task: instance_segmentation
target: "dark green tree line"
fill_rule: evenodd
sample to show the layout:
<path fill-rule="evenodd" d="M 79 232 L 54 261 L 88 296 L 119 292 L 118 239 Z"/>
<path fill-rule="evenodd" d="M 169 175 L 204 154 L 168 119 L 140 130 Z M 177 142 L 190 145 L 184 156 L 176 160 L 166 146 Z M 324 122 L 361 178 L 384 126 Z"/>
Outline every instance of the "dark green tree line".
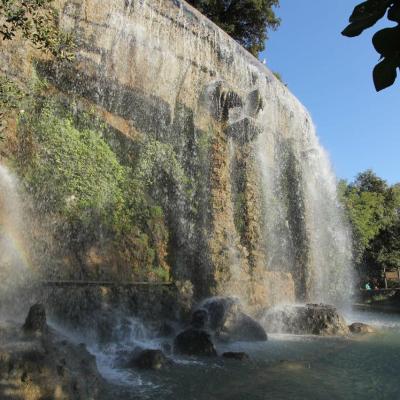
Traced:
<path fill-rule="evenodd" d="M 379 277 L 384 268 L 390 269 L 400 267 L 400 184 L 389 186 L 386 181 L 380 178 L 370 169 L 359 174 L 353 183 L 348 184 L 344 181 L 339 182 L 339 192 L 352 226 L 353 236 L 354 260 L 361 277 L 372 276 Z"/>
<path fill-rule="evenodd" d="M 189 3 L 210 19 L 255 56 L 265 49 L 265 42 L 267 38 L 267 33 L 269 29 L 275 29 L 280 25 L 280 20 L 275 14 L 273 8 L 279 6 L 279 0 L 188 0 Z"/>

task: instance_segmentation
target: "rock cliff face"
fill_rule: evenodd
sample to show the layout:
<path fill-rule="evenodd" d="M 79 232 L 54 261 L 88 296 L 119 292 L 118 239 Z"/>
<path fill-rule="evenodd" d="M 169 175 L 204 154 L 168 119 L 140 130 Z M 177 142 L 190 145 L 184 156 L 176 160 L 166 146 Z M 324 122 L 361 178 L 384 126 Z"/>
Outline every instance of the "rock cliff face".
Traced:
<path fill-rule="evenodd" d="M 108 127 L 103 137 L 122 165 L 137 172 L 140 156 L 155 148 L 151 166 L 146 176 L 150 183 L 142 182 L 147 203 L 159 205 L 163 212 L 145 226 L 151 231 L 152 261 L 163 271 L 169 271 L 174 279 L 193 283 L 197 297 L 228 294 L 241 297 L 252 310 L 297 299 L 332 300 L 338 287 L 343 288 L 349 281 L 349 245 L 336 200 L 335 182 L 325 155 L 319 145 L 307 112 L 273 74 L 224 33 L 182 0 L 113 0 L 106 3 L 100 0 L 59 0 L 61 26 L 76 36 L 78 46 L 76 60 L 71 64 L 59 64 L 41 57 L 34 62 L 37 74 L 51 84 L 46 95 L 56 96 L 74 110 L 94 113 Z M 90 268 L 118 270 L 124 262 L 104 240 L 104 232 L 87 245 L 79 247 L 79 263 L 83 271 Z M 21 54 L 12 61 L 23 60 L 18 66 L 20 77 L 29 75 L 27 55 Z M 2 56 L 2 61 L 11 60 L 12 44 Z M 72 258 L 64 257 L 66 263 L 73 264 Z M 125 248 L 132 247 L 138 249 L 137 241 Z M 68 201 L 74 201 L 73 192 Z"/>

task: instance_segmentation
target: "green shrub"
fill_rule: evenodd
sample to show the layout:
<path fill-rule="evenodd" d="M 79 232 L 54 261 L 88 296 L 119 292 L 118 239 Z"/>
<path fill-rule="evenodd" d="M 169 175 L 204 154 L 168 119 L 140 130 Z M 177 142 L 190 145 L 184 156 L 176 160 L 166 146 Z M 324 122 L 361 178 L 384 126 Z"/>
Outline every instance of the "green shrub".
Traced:
<path fill-rule="evenodd" d="M 67 242 L 73 252 L 85 252 L 90 245 L 102 241 L 113 242 L 113 251 L 119 259 L 118 263 L 132 268 L 137 276 L 161 279 L 169 279 L 169 268 L 166 262 L 168 234 L 165 224 L 164 211 L 150 195 L 148 189 L 157 184 L 154 172 L 160 168 L 167 174 L 176 176 L 177 181 L 185 179 L 171 148 L 156 141 L 142 143 L 138 158 L 134 167 L 123 165 L 105 140 L 103 130 L 107 128 L 100 122 L 85 114 L 76 115 L 71 113 L 68 107 L 54 101 L 46 101 L 22 115 L 19 122 L 20 150 L 16 158 L 17 167 L 27 190 L 33 198 L 36 212 L 55 221 L 55 234 L 58 240 Z"/>

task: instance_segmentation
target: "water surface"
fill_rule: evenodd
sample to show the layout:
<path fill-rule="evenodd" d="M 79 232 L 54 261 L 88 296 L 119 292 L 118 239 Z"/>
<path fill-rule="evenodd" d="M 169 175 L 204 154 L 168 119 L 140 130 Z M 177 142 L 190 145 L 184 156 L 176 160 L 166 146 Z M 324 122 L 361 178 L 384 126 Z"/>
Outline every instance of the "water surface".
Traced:
<path fill-rule="evenodd" d="M 125 382 L 118 386 L 117 396 L 124 399 L 207 400 L 290 400 L 303 399 L 312 400 L 353 399 L 400 399 L 400 383 L 397 372 L 400 371 L 400 316 L 370 313 L 347 316 L 350 320 L 366 320 L 380 328 L 379 333 L 355 338 L 326 338 L 313 336 L 271 335 L 267 343 L 237 343 L 217 346 L 218 352 L 231 351 L 246 351 L 252 359 L 246 362 L 226 359 L 174 358 L 176 364 L 168 369 L 156 372 L 121 372 Z M 114 383 L 118 381 L 118 371 L 114 370 Z M 152 347 L 156 347 L 160 344 L 153 340 Z"/>

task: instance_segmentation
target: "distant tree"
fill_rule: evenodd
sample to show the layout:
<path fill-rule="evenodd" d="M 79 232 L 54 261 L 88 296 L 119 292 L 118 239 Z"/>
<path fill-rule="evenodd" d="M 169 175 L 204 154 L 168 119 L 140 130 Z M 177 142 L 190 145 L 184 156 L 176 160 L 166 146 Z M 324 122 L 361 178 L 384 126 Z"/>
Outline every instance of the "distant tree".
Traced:
<path fill-rule="evenodd" d="M 355 180 L 350 186 L 356 188 L 362 192 L 374 192 L 383 194 L 388 190 L 388 186 L 386 181 L 379 177 L 370 169 L 365 171 L 358 174 Z"/>
<path fill-rule="evenodd" d="M 369 246 L 369 250 L 366 253 L 366 263 L 376 270 L 382 269 L 383 267 L 391 269 L 396 268 L 400 268 L 400 220 L 398 217 L 394 222 L 383 229 L 374 237 Z"/>
<path fill-rule="evenodd" d="M 275 30 L 280 24 L 280 20 L 273 11 L 273 7 L 279 6 L 279 0 L 186 0 L 215 23 L 250 52 L 256 56 L 265 49 L 265 42 L 267 38 L 267 30 L 271 29 Z"/>
<path fill-rule="evenodd" d="M 397 70 L 400 66 L 400 0 L 368 0 L 361 3 L 355 7 L 349 19 L 350 24 L 341 33 L 345 36 L 352 37 L 360 35 L 366 29 L 372 26 L 387 13 L 388 20 L 398 23 L 393 27 L 385 28 L 376 32 L 372 39 L 373 46 L 380 55 L 380 61 L 375 67 L 373 71 L 373 79 L 376 90 L 379 91 L 393 85 L 397 76 Z"/>
<path fill-rule="evenodd" d="M 340 198 L 345 208 L 352 226 L 354 258 L 357 267 L 362 275 L 379 275 L 384 267 L 389 268 L 400 265 L 400 184 L 389 186 L 386 181 L 377 176 L 371 169 L 359 174 L 353 183 L 348 184 L 344 181 L 339 182 L 338 190 Z"/>

